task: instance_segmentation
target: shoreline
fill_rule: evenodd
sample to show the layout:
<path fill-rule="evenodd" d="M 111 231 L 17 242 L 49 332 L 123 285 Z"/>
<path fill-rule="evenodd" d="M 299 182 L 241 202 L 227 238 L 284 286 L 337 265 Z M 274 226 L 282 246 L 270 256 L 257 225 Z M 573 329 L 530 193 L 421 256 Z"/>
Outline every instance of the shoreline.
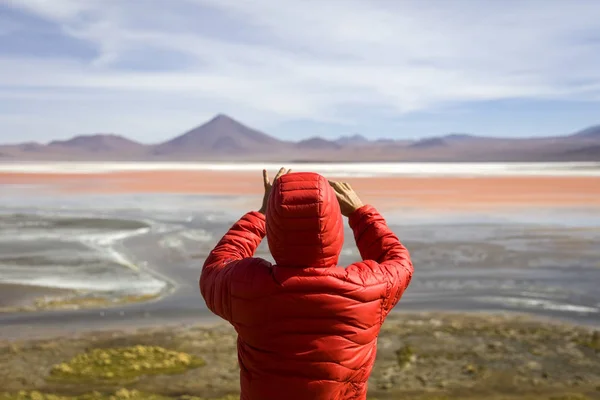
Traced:
<path fill-rule="evenodd" d="M 24 311 L 35 310 L 35 303 L 39 301 L 51 301 L 77 294 L 76 290 L 22 284 L 6 283 L 0 281 L 0 313 L 12 312 L 8 310 L 22 310 Z"/>
<path fill-rule="evenodd" d="M 487 176 L 465 177 L 341 177 L 331 174 L 328 178 L 348 181 L 365 201 L 375 203 L 390 210 L 408 207 L 432 211 L 498 210 L 514 210 L 540 207 L 555 208 L 587 208 L 600 211 L 600 178 L 587 176 Z M 68 195 L 161 194 L 243 196 L 260 196 L 262 192 L 261 172 L 203 171 L 151 171 L 84 173 L 18 173 L 0 172 L 0 184 L 9 187 L 31 186 L 33 190 L 47 195 L 56 194 Z"/>
<path fill-rule="evenodd" d="M 38 320 L 43 315 L 46 319 L 30 332 L 27 321 L 15 325 L 8 323 L 0 331 L 0 345 L 22 341 L 30 342 L 76 338 L 83 336 L 106 335 L 116 332 L 124 334 L 134 334 L 141 331 L 191 327 L 210 328 L 229 324 L 208 310 L 193 314 L 183 312 L 178 315 L 150 315 L 145 311 L 138 312 L 146 315 L 137 316 L 129 306 L 142 305 L 160 301 L 161 297 L 129 303 L 118 303 L 108 306 L 91 306 L 87 308 L 74 309 L 70 308 L 46 309 L 31 311 L 18 311 L 10 313 L 0 313 L 0 318 L 4 316 L 18 320 L 27 316 Z M 497 309 L 420 309 L 403 308 L 401 304 L 389 314 L 392 320 L 409 320 L 414 317 L 423 318 L 467 318 L 496 319 L 501 318 L 524 321 L 531 323 L 565 326 L 593 331 L 600 330 L 600 321 L 592 322 L 553 315 L 534 314 L 523 310 Z M 94 320 L 83 320 L 77 323 L 77 314 L 65 314 L 80 311 L 90 313 Z M 72 323 L 66 324 L 52 321 L 57 312 Z"/>
<path fill-rule="evenodd" d="M 10 284 L 0 282 L 1 301 L 0 306 L 0 315 L 21 314 L 35 312 L 67 310 L 105 310 L 120 306 L 139 303 L 146 303 L 160 300 L 171 292 L 167 291 L 151 294 L 128 295 L 116 296 L 104 295 L 100 292 L 90 292 L 72 289 L 66 289 L 20 284 Z M 4 305 L 7 300 L 15 300 L 16 300 Z"/>

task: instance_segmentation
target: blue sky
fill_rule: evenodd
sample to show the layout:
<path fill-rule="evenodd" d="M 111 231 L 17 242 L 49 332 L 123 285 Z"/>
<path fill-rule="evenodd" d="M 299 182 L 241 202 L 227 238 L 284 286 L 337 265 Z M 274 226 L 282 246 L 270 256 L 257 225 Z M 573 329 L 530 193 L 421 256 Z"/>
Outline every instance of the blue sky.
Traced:
<path fill-rule="evenodd" d="M 81 134 L 115 133 L 148 143 L 169 139 L 222 112 L 268 133 L 288 139 L 316 136 L 331 137 L 359 133 L 369 137 L 417 138 L 458 132 L 492 136 L 539 136 L 569 133 L 600 122 L 600 0 L 401 0 L 0 0 L 0 142 L 47 141 Z"/>

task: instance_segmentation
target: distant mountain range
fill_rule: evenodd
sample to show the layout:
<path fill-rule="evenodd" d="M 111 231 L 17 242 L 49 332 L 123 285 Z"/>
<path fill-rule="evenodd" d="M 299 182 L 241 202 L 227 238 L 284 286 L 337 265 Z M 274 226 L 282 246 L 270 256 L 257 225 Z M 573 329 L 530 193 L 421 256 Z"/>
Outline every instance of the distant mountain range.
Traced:
<path fill-rule="evenodd" d="M 51 142 L 47 144 L 27 143 L 12 145 L 0 145 L 0 162 L 45 160 L 76 161 L 230 161 L 347 162 L 434 161 L 456 162 L 497 161 L 600 161 L 600 124 L 566 136 L 516 139 L 482 137 L 473 135 L 458 133 L 412 141 L 387 139 L 371 140 L 356 134 L 333 140 L 315 137 L 295 142 L 281 140 L 249 127 L 223 114 L 169 141 L 154 145 L 142 144 L 118 135 L 108 134 L 82 135 L 68 140 Z"/>

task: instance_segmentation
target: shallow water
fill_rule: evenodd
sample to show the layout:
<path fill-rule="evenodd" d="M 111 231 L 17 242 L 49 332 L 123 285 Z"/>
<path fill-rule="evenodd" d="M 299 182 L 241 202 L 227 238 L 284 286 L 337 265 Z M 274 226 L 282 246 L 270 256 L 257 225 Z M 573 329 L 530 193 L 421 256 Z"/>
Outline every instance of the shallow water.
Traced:
<path fill-rule="evenodd" d="M 24 324 L 33 329 L 40 324 L 82 324 L 89 327 L 123 323 L 138 323 L 149 319 L 174 320 L 202 317 L 208 315 L 198 291 L 197 282 L 203 259 L 229 226 L 246 210 L 247 198 L 188 195 L 127 195 L 29 196 L 28 189 L 4 188 L 0 192 L 4 200 L 0 210 L 0 282 L 68 288 L 119 296 L 124 294 L 172 292 L 158 302 L 120 306 L 114 309 L 46 312 L 0 316 L 3 326 Z M 399 310 L 508 310 L 562 318 L 588 324 L 599 324 L 600 315 L 600 215 L 594 210 L 538 210 L 525 213 L 465 214 L 444 214 L 393 212 L 386 214 L 389 223 L 411 252 L 416 271 L 412 284 L 398 307 Z M 348 229 L 340 263 L 349 264 L 360 259 Z M 264 241 L 256 254 L 271 260 Z M 0 303 L 9 301 L 0 295 Z"/>
<path fill-rule="evenodd" d="M 56 214 L 18 214 L 9 212 L 0 216 L 0 282 L 66 289 L 73 289 L 109 292 L 119 295 L 134 293 L 144 294 L 153 293 L 164 287 L 165 283 L 140 270 L 120 248 L 123 241 L 134 236 L 147 234 L 150 230 L 150 225 L 144 222 L 114 218 L 78 217 Z"/>

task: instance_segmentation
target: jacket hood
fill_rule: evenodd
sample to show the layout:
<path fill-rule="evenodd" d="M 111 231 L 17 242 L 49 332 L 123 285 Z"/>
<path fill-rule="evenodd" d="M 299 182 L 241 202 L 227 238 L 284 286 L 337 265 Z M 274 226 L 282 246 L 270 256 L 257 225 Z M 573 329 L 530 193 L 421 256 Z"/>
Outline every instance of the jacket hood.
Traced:
<path fill-rule="evenodd" d="M 274 184 L 268 202 L 266 217 L 266 226 L 268 246 L 277 265 L 299 267 L 327 267 L 336 266 L 344 241 L 343 219 L 335 192 L 324 177 L 315 173 L 291 173 L 281 176 Z"/>

